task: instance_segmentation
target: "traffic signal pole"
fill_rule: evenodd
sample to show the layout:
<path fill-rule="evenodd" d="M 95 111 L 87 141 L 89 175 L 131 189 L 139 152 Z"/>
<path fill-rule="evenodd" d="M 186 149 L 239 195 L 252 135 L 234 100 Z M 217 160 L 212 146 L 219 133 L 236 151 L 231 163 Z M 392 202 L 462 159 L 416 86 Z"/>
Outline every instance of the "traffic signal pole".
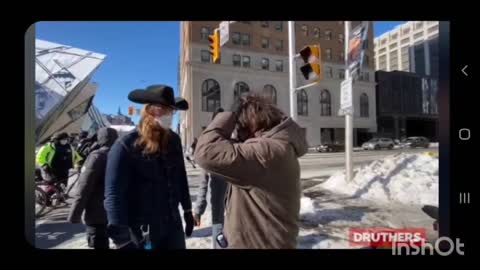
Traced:
<path fill-rule="evenodd" d="M 290 99 L 290 117 L 296 122 L 298 117 L 297 114 L 296 90 L 296 76 L 295 55 L 296 57 L 295 48 L 295 36 L 294 21 L 288 21 L 288 29 L 289 51 L 289 77 Z"/>
<path fill-rule="evenodd" d="M 315 82 L 301 86 L 297 88 L 295 88 L 295 92 L 300 90 L 305 89 L 316 85 L 320 82 L 316 81 Z"/>
<path fill-rule="evenodd" d="M 353 107 L 353 101 L 352 103 L 352 110 L 348 112 L 345 112 L 345 150 L 346 172 L 346 181 L 353 181 Z M 349 39 L 350 25 L 350 21 L 344 21 L 345 31 L 344 39 L 345 49 L 344 53 L 345 59 L 345 80 L 350 79 L 350 73 L 348 63 L 348 53 Z M 353 92 L 352 97 L 353 99 Z"/>

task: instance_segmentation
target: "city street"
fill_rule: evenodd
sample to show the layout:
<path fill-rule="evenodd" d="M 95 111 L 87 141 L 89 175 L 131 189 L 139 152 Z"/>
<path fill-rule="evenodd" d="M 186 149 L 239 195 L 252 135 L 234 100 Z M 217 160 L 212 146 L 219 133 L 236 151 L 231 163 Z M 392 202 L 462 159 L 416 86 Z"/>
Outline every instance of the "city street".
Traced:
<path fill-rule="evenodd" d="M 369 237 L 371 230 L 420 228 L 427 241 L 438 239 L 438 233 L 432 226 L 432 215 L 422 211 L 423 206 L 439 207 L 439 106 L 440 48 L 448 45 L 448 30 L 445 38 L 439 38 L 440 21 L 185 21 L 114 23 L 38 22 L 33 31 L 27 31 L 25 45 L 36 66 L 24 74 L 34 96 L 35 125 L 27 129 L 26 137 L 35 138 L 35 166 L 43 170 L 35 174 L 36 181 L 52 177 L 66 181 L 66 172 L 86 163 L 82 170 L 93 172 L 87 181 L 103 183 L 103 158 L 85 160 L 94 149 L 105 149 L 104 155 L 115 140 L 136 129 L 124 146 L 126 154 L 136 156 L 137 150 L 153 156 L 143 160 L 132 158 L 125 167 L 122 151 L 113 151 L 108 158 L 110 176 L 132 166 L 136 173 L 123 175 L 134 182 L 128 188 L 128 198 L 143 197 L 133 210 L 142 219 L 150 219 L 148 208 L 152 194 L 154 204 L 164 205 L 165 201 L 154 200 L 166 189 L 177 189 L 178 175 L 172 173 L 167 186 L 154 184 L 164 173 L 165 161 L 158 154 L 172 146 L 185 151 L 196 147 L 200 135 L 218 119 L 217 113 L 233 111 L 238 135 L 241 139 L 242 130 L 266 137 L 265 148 L 271 148 L 274 143 L 291 144 L 298 153 L 308 144 L 308 153 L 298 159 L 301 172 L 278 162 L 284 157 L 290 165 L 298 161 L 283 152 L 257 153 L 254 162 L 260 163 L 268 175 L 256 176 L 256 191 L 247 190 L 245 202 L 263 215 L 269 225 L 258 227 L 262 234 L 275 234 L 271 229 L 284 230 L 285 224 L 296 222 L 299 227 L 296 244 L 298 249 L 358 248 L 361 241 L 366 248 L 371 248 L 374 240 L 360 241 L 354 229 L 367 229 Z M 48 184 L 36 182 L 36 212 L 42 214 L 35 219 L 35 247 L 43 249 L 88 249 L 84 224 L 70 224 L 67 220 L 73 197 L 52 208 L 43 206 L 51 203 L 44 193 L 61 195 Z M 200 224 L 186 240 L 187 249 L 212 249 L 210 190 L 206 195 L 208 203 Z M 205 171 L 184 159 L 189 185 L 183 181 L 182 199 L 188 188 L 194 208 Z M 104 196 L 92 185 L 82 183 L 81 193 L 90 194 L 101 202 Z M 287 223 L 277 218 L 298 205 L 298 215 Z M 68 179 L 69 196 L 75 196 L 77 173 Z M 244 235 L 249 247 L 262 247 L 257 236 Z M 102 204 L 89 207 L 87 220 L 95 224 L 93 210 L 103 208 Z M 183 168 L 182 161 L 169 159 L 166 167 Z M 242 217 L 232 228 L 255 222 Z M 180 143 L 169 139 L 168 129 L 178 134 Z M 243 210 L 242 202 L 233 200 L 229 206 Z M 283 116 L 289 116 L 296 123 L 284 122 Z M 348 144 L 348 152 L 316 152 L 344 150 Z M 287 188 L 292 180 L 296 184 L 294 189 Z M 465 76 L 468 62 L 461 71 Z M 198 153 L 202 156 L 219 153 Z M 159 68 L 157 59 L 163 59 Z M 237 235 L 246 233 L 239 229 Z"/>
<path fill-rule="evenodd" d="M 301 172 L 301 176 L 302 180 L 306 180 L 318 178 L 327 178 L 334 172 L 340 170 L 344 170 L 345 164 L 345 152 L 329 153 L 308 152 L 310 153 L 300 158 Z M 427 149 L 423 148 L 405 149 L 381 150 L 371 150 L 367 151 L 365 150 L 355 149 L 353 154 L 354 164 L 354 169 L 367 164 L 377 159 L 381 159 L 383 157 L 404 152 L 409 153 L 417 153 L 429 151 L 438 151 L 438 147 L 431 147 Z"/>
<path fill-rule="evenodd" d="M 65 221 L 68 214 L 68 207 L 61 207 L 49 212 L 37 220 L 36 225 L 36 248 L 87 248 L 85 239 L 84 226 L 81 224 L 70 224 Z M 321 153 L 311 152 L 300 159 L 302 187 L 304 190 L 323 182 L 335 172 L 344 170 L 345 155 L 343 152 L 335 153 Z M 414 153 L 427 152 L 438 152 L 438 147 L 431 147 L 428 149 L 423 148 L 415 149 L 398 149 L 390 150 L 368 151 L 359 150 L 354 152 L 354 168 L 358 168 L 362 166 L 367 165 L 373 161 L 388 156 L 398 154 L 402 152 Z M 189 179 L 191 197 L 193 202 L 195 202 L 197 190 L 201 175 L 201 171 L 198 167 L 194 169 L 189 162 L 185 162 Z M 203 237 L 208 245 L 208 233 L 204 227 L 208 225 L 207 216 L 209 215 L 205 214 L 205 223 L 201 229 L 196 228 L 191 238 L 187 239 L 187 247 L 192 248 L 205 248 L 206 244 L 199 246 L 197 242 L 193 243 L 191 239 Z M 326 204 L 336 203 L 335 207 L 342 205 L 342 201 L 334 202 L 338 198 L 332 194 L 324 192 L 311 193 L 305 195 L 311 198 L 321 197 Z M 403 223 L 401 219 L 407 217 L 398 214 L 398 209 L 390 210 L 392 220 L 388 221 L 393 225 Z M 366 209 L 370 209 L 358 202 L 349 202 L 345 201 L 344 209 L 354 209 L 359 208 Z M 311 239 L 305 237 L 306 232 L 301 233 L 300 238 L 304 237 L 306 242 L 300 246 L 304 248 L 309 248 L 308 243 Z M 418 219 L 419 224 L 424 225 L 429 219 L 422 219 L 420 215 Z M 312 230 L 312 224 L 303 224 L 307 230 Z M 385 213 L 379 212 L 383 214 L 377 217 L 379 221 L 386 217 Z M 419 216 L 420 211 L 414 211 L 413 216 Z M 411 209 L 402 209 L 406 212 L 412 212 Z M 393 216 L 397 216 L 395 222 Z"/>

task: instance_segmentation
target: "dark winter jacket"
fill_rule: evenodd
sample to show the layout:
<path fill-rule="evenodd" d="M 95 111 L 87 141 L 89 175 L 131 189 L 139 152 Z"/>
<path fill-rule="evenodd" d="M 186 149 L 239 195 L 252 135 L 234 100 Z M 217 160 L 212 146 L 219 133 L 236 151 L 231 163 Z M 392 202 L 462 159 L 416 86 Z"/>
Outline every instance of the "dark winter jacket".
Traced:
<path fill-rule="evenodd" d="M 178 207 L 180 202 L 184 211 L 191 210 L 192 206 L 190 196 L 180 137 L 171 130 L 166 153 L 155 155 L 146 155 L 142 153 L 142 148 L 134 144 L 139 136 L 138 130 L 134 130 L 119 139 L 113 146 L 108 157 L 104 205 L 108 215 L 110 237 L 118 244 L 130 240 L 129 229 L 148 224 L 182 224 Z"/>
<path fill-rule="evenodd" d="M 85 212 L 84 217 L 84 222 L 88 225 L 107 224 L 106 212 L 105 212 L 103 204 L 104 199 L 105 177 L 107 158 L 110 148 L 118 137 L 116 130 L 111 128 L 101 128 L 98 132 L 98 143 L 100 148 L 90 153 L 85 162 L 78 180 L 73 202 L 68 219 L 70 222 L 77 223 L 80 221 L 82 213 Z"/>
<path fill-rule="evenodd" d="M 218 114 L 199 138 L 195 158 L 200 166 L 210 172 L 224 176 L 226 181 L 230 182 L 227 199 L 224 233 L 230 248 L 275 248 L 292 249 L 296 248 L 296 240 L 299 229 L 298 225 L 300 205 L 300 168 L 298 158 L 305 154 L 308 148 L 304 131 L 290 118 L 285 117 L 281 123 L 271 129 L 241 143 L 232 143 L 230 137 L 235 125 L 235 117 L 230 111 Z"/>

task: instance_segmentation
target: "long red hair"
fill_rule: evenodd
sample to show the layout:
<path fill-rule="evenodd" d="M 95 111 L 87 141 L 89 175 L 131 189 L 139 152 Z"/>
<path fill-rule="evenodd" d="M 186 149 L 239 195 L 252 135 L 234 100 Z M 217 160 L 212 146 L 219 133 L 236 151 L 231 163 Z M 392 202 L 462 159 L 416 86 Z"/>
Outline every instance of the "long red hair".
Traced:
<path fill-rule="evenodd" d="M 156 121 L 152 113 L 151 105 L 145 105 L 141 112 L 141 118 L 139 126 L 139 136 L 135 143 L 135 145 L 143 148 L 143 153 L 147 155 L 154 154 L 166 153 L 167 149 L 169 134 L 170 130 L 161 128 Z"/>

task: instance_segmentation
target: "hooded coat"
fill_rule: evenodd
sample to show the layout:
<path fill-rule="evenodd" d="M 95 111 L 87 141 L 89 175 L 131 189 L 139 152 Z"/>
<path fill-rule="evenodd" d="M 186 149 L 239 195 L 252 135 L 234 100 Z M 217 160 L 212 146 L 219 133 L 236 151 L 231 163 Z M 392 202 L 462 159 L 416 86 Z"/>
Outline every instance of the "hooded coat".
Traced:
<path fill-rule="evenodd" d="M 298 159 L 308 151 L 308 147 L 304 130 L 290 118 L 286 117 L 276 126 L 241 143 L 233 143 L 230 138 L 235 125 L 234 115 L 230 112 L 219 113 L 199 138 L 195 155 L 196 162 L 206 170 L 224 177 L 227 182 L 231 183 L 227 195 L 224 235 L 228 243 L 228 248 L 283 249 L 295 249 L 297 241 L 300 204 L 300 168 Z"/>
<path fill-rule="evenodd" d="M 76 190 L 68 219 L 70 222 L 77 223 L 80 221 L 83 211 L 84 213 L 84 223 L 88 225 L 94 225 L 107 224 L 107 218 L 103 203 L 104 202 L 105 176 L 108 152 L 115 141 L 118 137 L 117 130 L 110 128 L 101 128 L 97 133 L 97 141 L 99 148 L 89 154 L 85 162 L 78 180 Z"/>

